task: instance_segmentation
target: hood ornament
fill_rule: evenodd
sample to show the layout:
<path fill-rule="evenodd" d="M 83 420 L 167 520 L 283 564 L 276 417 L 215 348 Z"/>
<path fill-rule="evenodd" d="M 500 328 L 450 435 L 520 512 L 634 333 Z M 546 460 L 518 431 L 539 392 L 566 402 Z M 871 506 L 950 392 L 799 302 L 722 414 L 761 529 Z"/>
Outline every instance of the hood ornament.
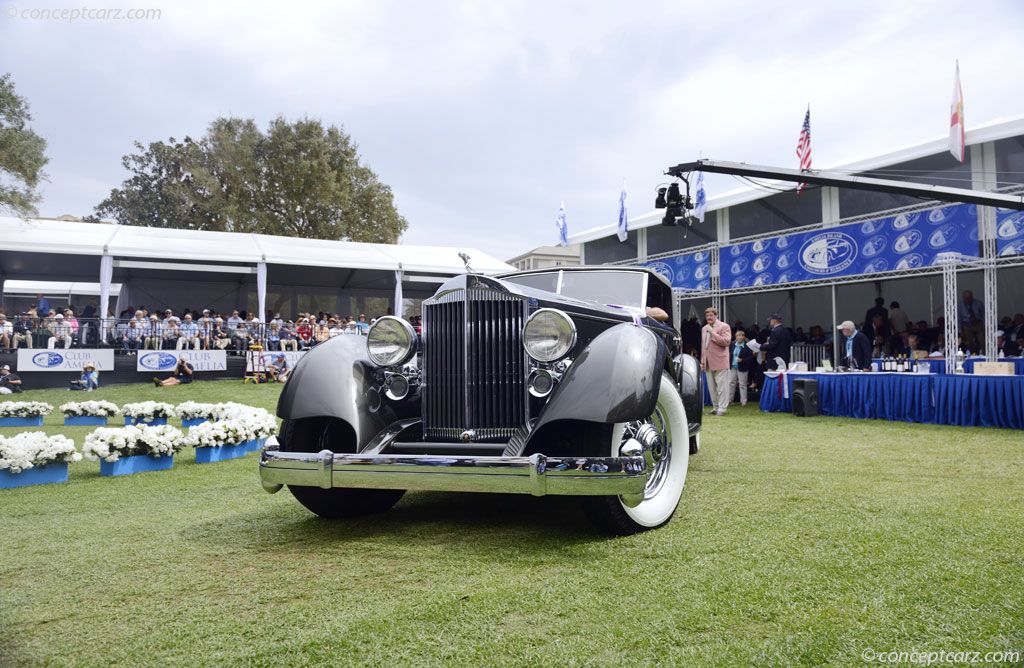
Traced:
<path fill-rule="evenodd" d="M 457 253 L 464 263 L 466 272 L 469 273 L 475 273 L 470 264 L 470 256 L 464 252 Z"/>

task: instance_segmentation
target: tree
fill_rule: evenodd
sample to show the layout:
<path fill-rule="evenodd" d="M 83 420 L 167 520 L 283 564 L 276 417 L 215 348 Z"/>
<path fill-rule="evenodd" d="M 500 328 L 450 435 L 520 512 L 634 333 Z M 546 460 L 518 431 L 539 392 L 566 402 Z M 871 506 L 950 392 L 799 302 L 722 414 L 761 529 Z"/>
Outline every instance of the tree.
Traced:
<path fill-rule="evenodd" d="M 35 204 L 42 199 L 35 189 L 46 176 L 42 169 L 48 160 L 45 156 L 46 141 L 27 126 L 31 119 L 27 101 L 16 94 L 11 75 L 7 73 L 0 77 L 0 178 L 0 208 L 8 210 L 20 216 L 38 215 Z"/>
<path fill-rule="evenodd" d="M 248 232 L 309 238 L 396 243 L 408 224 L 397 212 L 390 187 L 380 182 L 376 174 L 361 163 L 352 138 L 334 125 L 325 129 L 319 121 L 306 119 L 290 123 L 280 117 L 271 122 L 265 134 L 250 119 L 220 118 L 212 123 L 203 139 L 151 143 L 147 148 L 136 142 L 137 153 L 123 157 L 122 164 L 133 175 L 96 207 L 96 217 L 111 217 L 125 225 Z"/>

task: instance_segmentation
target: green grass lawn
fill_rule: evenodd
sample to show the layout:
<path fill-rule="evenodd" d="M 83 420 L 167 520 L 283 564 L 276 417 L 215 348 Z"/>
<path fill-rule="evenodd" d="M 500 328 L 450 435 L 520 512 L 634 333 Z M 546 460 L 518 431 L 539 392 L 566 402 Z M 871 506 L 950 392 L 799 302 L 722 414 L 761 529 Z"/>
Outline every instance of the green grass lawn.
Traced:
<path fill-rule="evenodd" d="M 270 496 L 260 488 L 255 457 L 197 466 L 190 450 L 178 455 L 173 470 L 101 479 L 98 462 L 73 463 L 69 483 L 0 491 L 0 665 L 151 666 L 448 665 L 780 666 L 865 665 L 863 651 L 1024 650 L 1024 434 L 1016 431 L 765 414 L 750 406 L 707 420 L 700 453 L 692 458 L 683 502 L 669 526 L 625 539 L 596 534 L 571 499 L 411 492 L 387 514 L 353 521 L 327 522 L 310 515 L 286 491 Z M 22 393 L 17 398 L 61 403 L 72 399 L 237 401 L 273 410 L 279 388 L 222 381 L 158 390 L 150 386 L 111 387 L 89 394 L 51 390 Z M 73 436 L 79 446 L 91 427 L 64 428 L 56 410 L 44 430 Z"/>

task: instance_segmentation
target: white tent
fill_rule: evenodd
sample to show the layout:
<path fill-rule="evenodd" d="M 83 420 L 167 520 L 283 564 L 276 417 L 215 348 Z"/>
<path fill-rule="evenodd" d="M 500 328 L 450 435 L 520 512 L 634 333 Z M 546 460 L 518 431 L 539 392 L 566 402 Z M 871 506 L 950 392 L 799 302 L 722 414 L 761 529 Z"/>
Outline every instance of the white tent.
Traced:
<path fill-rule="evenodd" d="M 268 287 L 279 296 L 311 291 L 336 295 L 340 305 L 343 298 L 372 296 L 393 298 L 395 313 L 400 313 L 403 297 L 426 297 L 446 278 L 466 271 L 459 253 L 469 254 L 474 271 L 489 275 L 514 270 L 511 266 L 473 248 L 377 244 L 282 237 L 254 234 L 155 228 L 20 218 L 0 217 L 0 296 L 5 280 L 101 282 L 101 301 L 105 302 L 112 280 L 122 283 L 119 304 L 137 303 L 148 296 L 153 307 L 168 303 L 216 307 L 218 300 L 228 309 L 245 304 L 249 288 L 256 287 L 259 315 L 265 312 Z"/>

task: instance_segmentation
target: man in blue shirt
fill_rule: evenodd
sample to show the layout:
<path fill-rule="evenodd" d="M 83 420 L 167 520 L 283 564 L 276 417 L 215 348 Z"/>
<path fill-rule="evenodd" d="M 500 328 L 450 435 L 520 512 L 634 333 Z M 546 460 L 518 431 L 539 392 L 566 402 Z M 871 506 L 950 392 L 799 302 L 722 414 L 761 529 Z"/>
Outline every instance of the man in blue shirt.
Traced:
<path fill-rule="evenodd" d="M 181 350 L 191 344 L 194 350 L 200 350 L 199 326 L 193 322 L 191 314 L 187 313 L 184 317 L 184 321 L 178 329 L 178 337 L 176 349 Z"/>
<path fill-rule="evenodd" d="M 51 308 L 49 301 L 41 294 L 37 294 L 37 314 L 39 318 L 45 317 L 48 315 Z"/>

